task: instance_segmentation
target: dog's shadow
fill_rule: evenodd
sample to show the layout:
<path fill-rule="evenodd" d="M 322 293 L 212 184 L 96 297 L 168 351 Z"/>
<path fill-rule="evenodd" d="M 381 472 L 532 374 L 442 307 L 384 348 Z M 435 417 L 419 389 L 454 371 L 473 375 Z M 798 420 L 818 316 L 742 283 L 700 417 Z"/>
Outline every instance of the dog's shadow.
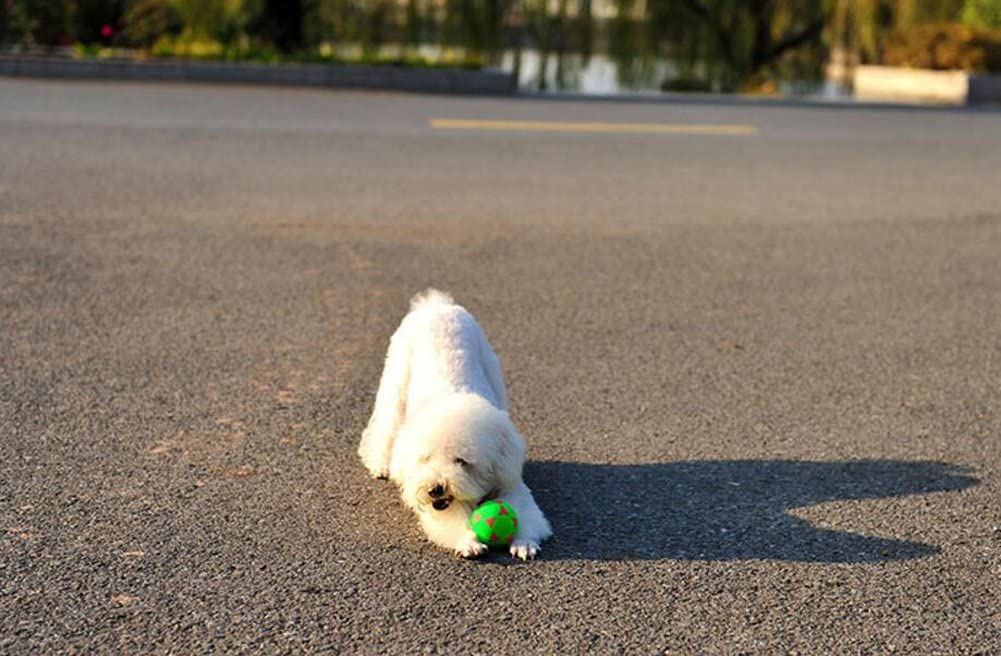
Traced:
<path fill-rule="evenodd" d="M 964 490 L 979 483 L 968 468 L 936 462 L 884 460 L 813 462 L 774 460 L 736 460 L 728 461 L 696 461 L 662 464 L 610 465 L 563 462 L 530 462 L 525 465 L 525 479 L 554 526 L 554 537 L 544 545 L 544 559 L 621 560 L 674 559 L 714 561 L 752 559 L 831 563 L 861 563 L 920 557 L 938 553 L 939 547 L 925 543 L 876 537 L 822 527 L 790 514 L 791 510 L 823 503 Z"/>

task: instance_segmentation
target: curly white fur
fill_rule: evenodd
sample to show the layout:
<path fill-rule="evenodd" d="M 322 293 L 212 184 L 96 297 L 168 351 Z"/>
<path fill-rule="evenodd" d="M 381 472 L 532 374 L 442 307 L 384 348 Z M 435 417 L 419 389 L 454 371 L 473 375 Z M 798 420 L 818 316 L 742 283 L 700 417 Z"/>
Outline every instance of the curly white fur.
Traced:
<path fill-rule="evenodd" d="M 512 556 L 524 559 L 534 558 L 541 542 L 552 534 L 551 527 L 521 478 L 526 444 L 508 417 L 506 391 L 497 357 L 473 316 L 445 293 L 431 289 L 413 298 L 410 310 L 391 339 L 373 413 L 359 445 L 359 455 L 373 477 L 389 478 L 399 486 L 404 503 L 416 512 L 430 541 L 465 557 L 478 556 L 487 549 L 473 534 L 467 518 L 484 498 L 500 499 L 512 505 L 519 517 L 518 534 L 510 549 Z"/>

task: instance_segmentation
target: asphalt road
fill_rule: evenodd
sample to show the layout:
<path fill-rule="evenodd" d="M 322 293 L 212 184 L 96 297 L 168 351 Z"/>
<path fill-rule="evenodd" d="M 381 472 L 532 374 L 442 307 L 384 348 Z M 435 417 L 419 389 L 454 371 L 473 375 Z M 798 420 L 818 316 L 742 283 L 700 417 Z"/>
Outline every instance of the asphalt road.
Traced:
<path fill-rule="evenodd" d="M 989 112 L 453 98 L 369 93 L 0 80 L 0 653 L 309 653 L 998 653 L 1001 639 L 1001 114 Z M 354 453 L 371 405 L 387 340 L 413 293 L 431 284 L 450 290 L 479 318 L 504 363 L 515 421 L 531 443 L 526 478 L 556 529 L 537 562 L 517 563 L 502 554 L 471 563 L 430 548 L 388 484 L 369 480 Z M 734 134 L 577 132 L 431 128 L 431 119 L 751 126 Z"/>

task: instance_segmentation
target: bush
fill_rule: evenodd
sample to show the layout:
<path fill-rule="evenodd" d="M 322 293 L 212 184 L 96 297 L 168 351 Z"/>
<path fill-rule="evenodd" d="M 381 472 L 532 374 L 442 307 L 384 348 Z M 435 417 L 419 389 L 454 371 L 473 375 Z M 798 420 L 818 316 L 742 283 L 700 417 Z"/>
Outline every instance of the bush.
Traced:
<path fill-rule="evenodd" d="M 12 44 L 20 48 L 29 48 L 35 45 L 35 38 L 34 34 L 38 25 L 38 20 L 30 13 L 24 3 L 16 2 L 0 2 L 0 45 Z"/>
<path fill-rule="evenodd" d="M 171 33 L 180 31 L 180 17 L 170 0 L 134 0 L 129 3 L 123 18 L 124 24 L 124 36 L 127 43 L 132 46 L 149 50 L 163 36 Z"/>
<path fill-rule="evenodd" d="M 120 0 L 88 0 L 72 3 L 65 3 L 71 19 L 72 29 L 72 35 L 75 40 L 85 43 L 99 43 L 108 44 L 118 40 L 120 30 L 122 26 L 122 16 L 125 10 L 124 2 Z"/>
<path fill-rule="evenodd" d="M 966 0 L 962 12 L 962 21 L 966 24 L 977 27 L 1001 29 L 1001 0 Z"/>
<path fill-rule="evenodd" d="M 961 70 L 977 72 L 992 71 L 1001 73 L 1001 30 L 977 28 L 959 24 L 941 24 L 937 25 L 919 25 L 903 30 L 894 31 L 887 37 L 883 50 L 882 63 L 893 66 L 939 70 Z"/>
<path fill-rule="evenodd" d="M 74 38 L 73 17 L 66 3 L 59 0 L 3 0 L 2 29 L 0 33 L 0 42 L 12 43 L 22 47 L 29 48 L 37 45 L 46 46 L 72 42 Z"/>
<path fill-rule="evenodd" d="M 252 19 L 254 11 L 249 2 L 242 0 L 174 0 L 170 3 L 182 20 L 184 28 L 182 34 L 183 38 L 196 42 L 210 40 L 218 41 L 227 46 L 235 43 L 245 36 L 248 22 Z"/>

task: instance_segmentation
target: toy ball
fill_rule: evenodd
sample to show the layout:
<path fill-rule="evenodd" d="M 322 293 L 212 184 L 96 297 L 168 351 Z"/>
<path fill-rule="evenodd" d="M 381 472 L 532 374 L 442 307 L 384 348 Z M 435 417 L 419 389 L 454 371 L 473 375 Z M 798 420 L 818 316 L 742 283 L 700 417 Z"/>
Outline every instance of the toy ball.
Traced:
<path fill-rule="evenodd" d="M 490 547 L 505 547 L 510 545 L 517 533 L 518 523 L 517 514 L 509 504 L 498 500 L 488 500 L 479 506 L 471 513 L 470 520 L 471 527 L 479 540 Z"/>

